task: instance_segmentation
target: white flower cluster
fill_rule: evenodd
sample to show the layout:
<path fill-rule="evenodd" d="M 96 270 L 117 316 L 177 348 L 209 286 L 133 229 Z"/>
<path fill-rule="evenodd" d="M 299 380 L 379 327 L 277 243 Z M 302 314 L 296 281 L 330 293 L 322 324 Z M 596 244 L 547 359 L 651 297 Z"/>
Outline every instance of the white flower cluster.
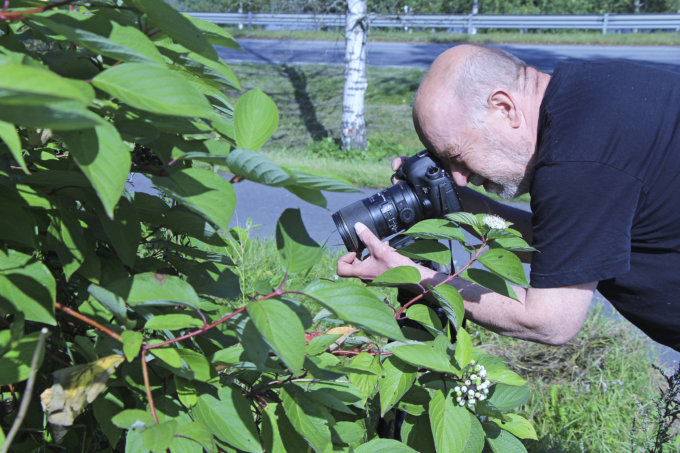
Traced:
<path fill-rule="evenodd" d="M 487 215 L 482 218 L 484 224 L 491 228 L 498 229 L 507 229 L 507 224 L 504 219 L 499 216 L 493 215 Z"/>
<path fill-rule="evenodd" d="M 490 383 L 486 378 L 487 373 L 484 367 L 472 361 L 463 375 L 463 380 L 461 385 L 457 385 L 454 389 L 456 396 L 456 401 L 460 407 L 467 405 L 470 409 L 479 401 L 485 400 L 488 396 Z"/>

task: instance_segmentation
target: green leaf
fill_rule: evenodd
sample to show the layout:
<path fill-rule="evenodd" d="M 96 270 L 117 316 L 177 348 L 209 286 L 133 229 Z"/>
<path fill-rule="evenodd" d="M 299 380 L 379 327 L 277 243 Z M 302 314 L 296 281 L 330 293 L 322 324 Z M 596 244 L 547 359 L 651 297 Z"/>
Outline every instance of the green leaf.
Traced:
<path fill-rule="evenodd" d="M 516 373 L 508 369 L 507 365 L 499 358 L 497 357 L 485 354 L 477 354 L 477 361 L 480 365 L 484 366 L 487 372 L 486 378 L 491 381 L 517 386 L 521 386 L 526 384 L 527 382 Z"/>
<path fill-rule="evenodd" d="M 166 451 L 173 439 L 177 429 L 177 422 L 173 420 L 172 420 L 158 424 L 154 424 L 150 426 L 142 432 L 142 439 L 144 448 L 160 453 Z"/>
<path fill-rule="evenodd" d="M 331 345 L 343 335 L 337 334 L 324 334 L 315 337 L 311 339 L 307 345 L 306 352 L 307 355 L 317 355 L 322 353 L 327 350 L 330 345 Z"/>
<path fill-rule="evenodd" d="M 520 439 L 529 439 L 538 440 L 537 435 L 533 426 L 530 421 L 519 415 L 510 413 L 511 414 L 504 414 L 503 419 L 490 418 L 490 420 L 497 424 L 501 428 L 509 432 Z"/>
<path fill-rule="evenodd" d="M 271 136 L 277 128 L 279 120 L 278 110 L 272 99 L 259 89 L 253 89 L 242 95 L 237 102 L 234 112 L 235 139 L 238 147 L 253 150 L 259 149 Z"/>
<path fill-rule="evenodd" d="M 447 219 L 460 225 L 469 225 L 478 227 L 483 225 L 478 218 L 478 217 L 473 214 L 465 212 L 455 212 L 457 213 L 446 214 L 445 216 Z"/>
<path fill-rule="evenodd" d="M 231 171 L 235 174 L 256 182 L 272 186 L 282 186 L 291 181 L 290 175 L 269 159 L 258 152 L 246 149 L 237 148 L 231 151 L 226 158 L 226 163 Z"/>
<path fill-rule="evenodd" d="M 73 101 L 83 105 L 89 104 L 94 97 L 94 92 L 85 93 L 74 84 L 51 71 L 33 66 L 13 64 L 1 64 L 0 69 L 0 103 L 4 107 L 13 105 L 22 106 L 35 106 L 62 101 Z"/>
<path fill-rule="evenodd" d="M 427 415 L 415 416 L 408 414 L 403 422 L 400 433 L 402 441 L 414 449 L 419 452 L 436 452 L 429 419 Z M 421 388 L 425 394 L 429 401 L 429 395 Z"/>
<path fill-rule="evenodd" d="M 308 450 L 309 448 L 305 440 L 297 433 L 284 412 L 282 405 L 278 403 L 269 403 L 262 411 L 262 422 L 260 430 L 264 450 L 268 453 L 277 453 L 300 452 Z"/>
<path fill-rule="evenodd" d="M 141 273 L 128 278 L 118 280 L 108 285 L 108 289 L 123 298 L 129 305 L 134 306 L 147 302 L 168 301 L 174 304 L 179 303 L 196 309 L 199 302 L 197 294 L 190 285 L 178 277 L 170 275 L 155 273 Z"/>
<path fill-rule="evenodd" d="M 528 401 L 530 394 L 528 387 L 524 386 L 517 386 L 498 383 L 491 388 L 491 393 L 488 401 L 501 411 L 505 411 L 513 409 L 522 405 Z"/>
<path fill-rule="evenodd" d="M 47 233 L 47 247 L 56 251 L 62 266 L 66 279 L 70 280 L 73 273 L 79 269 L 83 264 L 88 253 L 87 246 L 83 237 L 83 230 L 78 219 L 78 213 L 75 209 L 63 206 L 56 202 L 55 205 L 59 206 L 58 215 L 51 216 L 51 221 Z"/>
<path fill-rule="evenodd" d="M 462 369 L 468 365 L 472 359 L 472 355 L 473 349 L 472 342 L 470 336 L 465 329 L 461 327 L 458 330 L 456 334 L 456 347 L 454 355 L 456 361 L 459 367 Z"/>
<path fill-rule="evenodd" d="M 5 143 L 16 161 L 27 174 L 29 173 L 23 154 L 20 139 L 16 129 L 13 124 L 4 121 L 0 121 L 0 139 Z"/>
<path fill-rule="evenodd" d="M 414 366 L 427 368 L 439 372 L 457 374 L 457 370 L 451 365 L 449 357 L 444 353 L 439 350 L 434 348 L 427 344 L 415 342 L 404 343 L 394 342 L 386 349 L 402 360 Z"/>
<path fill-rule="evenodd" d="M 184 16 L 196 27 L 201 30 L 206 38 L 211 44 L 231 48 L 237 50 L 242 50 L 241 46 L 238 43 L 225 29 L 220 26 L 207 21 L 192 17 L 192 16 L 185 14 Z"/>
<path fill-rule="evenodd" d="M 46 128 L 59 131 L 66 130 L 73 130 L 86 129 L 100 125 L 105 124 L 104 119 L 92 112 L 88 110 L 82 105 L 76 102 L 70 101 L 64 101 L 41 105 L 3 105 L 0 109 L 0 119 L 14 124 L 37 128 Z"/>
<path fill-rule="evenodd" d="M 155 424 L 155 422 L 150 412 L 145 410 L 137 409 L 126 409 L 115 415 L 112 419 L 113 424 L 123 429 L 128 429 L 134 425 L 135 426 L 141 425 L 148 426 Z"/>
<path fill-rule="evenodd" d="M 301 168 L 285 166 L 284 169 L 295 181 L 294 185 L 303 188 L 335 192 L 354 193 L 362 192 L 355 187 L 348 181 L 326 172 L 305 168 Z"/>
<path fill-rule="evenodd" d="M 113 247 L 121 261 L 129 267 L 133 267 L 137 258 L 137 250 L 139 245 L 141 233 L 141 228 L 134 205 L 127 198 L 123 197 L 119 201 L 113 212 L 113 220 L 109 215 L 102 212 L 99 216 L 100 222 Z"/>
<path fill-rule="evenodd" d="M 130 330 L 126 330 L 121 334 L 121 338 L 123 342 L 123 351 L 126 358 L 128 362 L 132 362 L 140 353 L 141 347 L 143 340 L 143 335 L 139 332 Z"/>
<path fill-rule="evenodd" d="M 444 284 L 431 289 L 431 293 L 433 294 L 449 320 L 458 329 L 461 327 L 464 319 L 465 312 L 463 299 L 459 292 L 451 286 Z"/>
<path fill-rule="evenodd" d="M 202 453 L 205 451 L 209 453 L 215 452 L 214 442 L 212 434 L 203 424 L 192 422 L 182 422 L 177 430 L 176 437 L 174 438 L 170 448 L 171 453 L 180 453 L 189 452 Z M 183 444 L 187 446 L 190 450 L 185 449 L 181 450 L 178 449 L 180 442 L 177 441 L 184 441 Z M 190 439 L 195 443 L 187 444 L 186 443 Z"/>
<path fill-rule="evenodd" d="M 277 223 L 276 232 L 276 243 L 282 265 L 285 270 L 291 274 L 307 271 L 312 266 L 317 263 L 322 253 L 322 249 L 308 234 L 302 221 L 301 214 L 299 209 L 286 209 L 281 215 Z"/>
<path fill-rule="evenodd" d="M 353 358 L 350 363 L 350 367 L 362 371 L 350 373 L 348 377 L 350 381 L 355 387 L 359 389 L 364 396 L 364 401 L 372 396 L 376 389 L 381 371 L 381 369 L 378 357 L 367 353 L 363 352 Z"/>
<path fill-rule="evenodd" d="M 166 364 L 173 369 L 181 369 L 182 365 L 182 359 L 180 355 L 179 350 L 175 347 L 159 347 L 150 350 L 151 354 L 158 358 Z M 154 345 L 160 343 L 160 340 L 153 340 L 149 342 L 150 345 Z"/>
<path fill-rule="evenodd" d="M 467 242 L 467 241 L 460 228 L 452 224 L 449 220 L 443 219 L 426 219 L 416 224 L 403 233 L 417 238 L 437 240 L 454 240 L 463 243 Z"/>
<path fill-rule="evenodd" d="M 217 59 L 217 53 L 211 44 L 196 25 L 196 21 L 193 21 L 181 14 L 166 2 L 162 0 L 134 0 L 134 4 L 142 11 L 146 14 L 150 22 L 154 24 L 177 43 L 207 58 L 213 59 Z"/>
<path fill-rule="evenodd" d="M 87 177 L 102 203 L 108 216 L 113 219 L 115 207 L 122 194 L 130 170 L 131 160 L 128 146 L 122 140 L 115 127 L 107 123 L 90 129 L 60 133 L 66 142 L 71 154 L 81 170 Z"/>
<path fill-rule="evenodd" d="M 327 208 L 327 201 L 321 191 L 312 189 L 308 189 L 304 187 L 296 185 L 289 185 L 284 188 L 297 197 L 309 203 L 323 208 Z"/>
<path fill-rule="evenodd" d="M 376 438 L 369 442 L 361 445 L 353 450 L 356 453 L 417 453 L 415 450 L 394 439 Z"/>
<path fill-rule="evenodd" d="M 93 402 L 93 410 L 96 422 L 104 434 L 111 445 L 117 445 L 122 434 L 122 430 L 115 426 L 112 422 L 112 417 L 123 409 L 123 402 L 112 392 L 107 392 L 100 397 L 96 398 Z"/>
<path fill-rule="evenodd" d="M 31 249 L 35 248 L 36 224 L 35 216 L 31 213 L 30 206 L 16 191 L 11 189 L 12 185 L 9 185 L 9 191 L 7 187 L 0 191 L 0 212 L 4 213 L 0 219 L 0 238 L 30 247 Z"/>
<path fill-rule="evenodd" d="M 10 249 L 6 251 L 0 251 L 0 306 L 10 313 L 23 312 L 26 320 L 40 322 L 51 325 L 56 325 L 55 315 L 56 283 L 48 268 L 41 262 L 28 255 Z"/>
<path fill-rule="evenodd" d="M 153 330 L 180 330 L 192 328 L 199 328 L 204 326 L 203 320 L 189 314 L 177 313 L 171 314 L 157 315 L 150 318 L 145 324 L 144 329 Z"/>
<path fill-rule="evenodd" d="M 519 285 L 528 286 L 528 282 L 526 276 L 523 266 L 519 258 L 512 252 L 500 249 L 490 249 L 481 255 L 478 260 L 488 269 L 503 278 Z"/>
<path fill-rule="evenodd" d="M 208 428 L 213 435 L 222 441 L 240 450 L 253 453 L 262 451 L 248 401 L 240 392 L 226 386 L 219 390 L 220 400 L 209 394 L 201 394 L 193 412 L 195 420 Z"/>
<path fill-rule="evenodd" d="M 318 453 L 322 453 L 331 442 L 331 433 L 329 427 L 334 421 L 326 409 L 308 398 L 303 390 L 292 384 L 287 384 L 282 387 L 281 392 L 282 405 L 290 422 L 295 429 L 312 447 Z"/>
<path fill-rule="evenodd" d="M 405 339 L 394 317 L 394 313 L 387 305 L 368 289 L 348 282 L 332 282 L 321 280 L 315 280 L 304 289 L 304 293 L 317 301 L 337 316 L 350 324 L 360 327 L 370 332 L 390 338 L 400 340 Z"/>
<path fill-rule="evenodd" d="M 493 453 L 526 453 L 527 451 L 522 442 L 515 437 L 509 432 L 499 428 L 498 426 L 492 423 L 483 423 L 483 428 L 486 435 L 486 440 Z"/>
<path fill-rule="evenodd" d="M 102 287 L 92 284 L 88 286 L 88 292 L 100 303 L 115 316 L 119 323 L 126 325 L 131 322 L 127 317 L 127 308 L 125 302 L 121 297 L 110 291 Z"/>
<path fill-rule="evenodd" d="M 502 278 L 495 274 L 482 269 L 471 268 L 461 273 L 461 277 L 487 289 L 515 300 L 519 301 L 512 287 Z"/>
<path fill-rule="evenodd" d="M 247 310 L 255 325 L 266 341 L 294 375 L 298 376 L 303 365 L 305 354 L 305 339 L 303 325 L 294 311 L 277 299 L 269 299 L 249 303 Z"/>
<path fill-rule="evenodd" d="M 373 286 L 397 286 L 403 284 L 419 284 L 421 277 L 420 272 L 414 266 L 398 266 L 388 270 L 379 276 L 370 283 Z"/>
<path fill-rule="evenodd" d="M 97 33 L 83 28 L 82 21 L 77 20 L 72 13 L 52 12 L 46 14 L 32 16 L 31 19 L 47 27 L 51 30 L 66 37 L 75 43 L 97 54 L 109 57 L 115 60 L 129 62 L 154 63 L 164 65 L 163 59 L 155 46 L 147 36 L 139 30 L 133 27 L 120 25 L 115 22 L 110 22 L 110 27 L 98 27 Z"/>
<path fill-rule="evenodd" d="M 443 328 L 440 320 L 435 311 L 423 304 L 414 304 L 406 310 L 406 317 L 420 324 L 433 336 L 444 335 Z"/>
<path fill-rule="evenodd" d="M 209 118 L 215 115 L 204 95 L 180 75 L 162 67 L 150 64 L 140 63 L 123 63 L 101 72 L 92 81 L 93 85 L 134 108 L 163 115 L 169 115 L 185 117 L 198 117 Z"/>
<path fill-rule="evenodd" d="M 14 384 L 25 380 L 29 378 L 31 371 L 31 362 L 39 341 L 40 332 L 36 332 L 22 337 L 0 358 L 0 385 Z M 44 357 L 44 349 L 39 352 L 38 369 L 41 365 Z"/>
<path fill-rule="evenodd" d="M 451 399 L 445 396 L 441 391 L 437 391 L 430 402 L 429 409 L 429 417 L 437 453 L 454 452 L 463 452 L 470 432 L 470 420 L 467 409 L 454 405 Z"/>
<path fill-rule="evenodd" d="M 224 231 L 228 231 L 230 220 L 236 204 L 236 196 L 233 188 L 229 182 L 221 176 L 211 171 L 194 168 L 190 168 L 175 172 L 168 177 L 161 177 L 155 176 L 151 178 L 153 183 L 185 206 L 203 217 Z"/>
<path fill-rule="evenodd" d="M 381 415 L 383 417 L 404 395 L 412 386 L 417 376 L 417 368 L 411 366 L 407 364 L 395 357 L 389 356 L 382 362 L 383 372 L 379 382 L 379 388 Z"/>
<path fill-rule="evenodd" d="M 463 451 L 466 453 L 482 453 L 485 443 L 485 434 L 482 425 L 477 417 L 473 413 L 469 412 L 468 413 L 471 425 L 470 433 L 467 440 L 465 447 Z"/>
<path fill-rule="evenodd" d="M 399 253 L 410 258 L 432 261 L 445 265 L 451 262 L 451 252 L 449 248 L 442 244 L 434 240 L 419 240 L 397 250 Z"/>

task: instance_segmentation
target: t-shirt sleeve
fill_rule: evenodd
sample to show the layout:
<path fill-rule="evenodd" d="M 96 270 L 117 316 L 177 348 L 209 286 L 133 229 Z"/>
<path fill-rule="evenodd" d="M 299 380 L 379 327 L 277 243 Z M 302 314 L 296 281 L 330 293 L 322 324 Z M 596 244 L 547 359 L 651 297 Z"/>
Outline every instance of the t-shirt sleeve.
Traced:
<path fill-rule="evenodd" d="M 531 286 L 539 288 L 561 287 L 611 278 L 627 272 L 630 266 L 631 231 L 637 204 L 641 193 L 641 184 L 639 180 L 619 170 L 603 164 L 590 162 L 566 162 L 540 166 L 535 171 L 531 189 L 531 204 L 533 215 L 533 245 L 538 251 L 533 254 L 531 269 Z"/>

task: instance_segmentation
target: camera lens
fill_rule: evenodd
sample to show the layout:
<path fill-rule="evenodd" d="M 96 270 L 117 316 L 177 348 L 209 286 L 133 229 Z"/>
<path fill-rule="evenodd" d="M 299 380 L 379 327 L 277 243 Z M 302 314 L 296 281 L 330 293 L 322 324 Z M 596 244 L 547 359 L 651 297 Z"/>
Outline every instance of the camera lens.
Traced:
<path fill-rule="evenodd" d="M 332 217 L 343 241 L 349 251 L 359 253 L 365 248 L 362 242 L 358 239 L 354 230 L 354 223 L 360 222 L 366 225 L 380 239 L 393 235 L 411 226 L 424 218 L 421 203 L 407 183 L 403 181 L 365 199 L 355 202 L 335 212 Z"/>

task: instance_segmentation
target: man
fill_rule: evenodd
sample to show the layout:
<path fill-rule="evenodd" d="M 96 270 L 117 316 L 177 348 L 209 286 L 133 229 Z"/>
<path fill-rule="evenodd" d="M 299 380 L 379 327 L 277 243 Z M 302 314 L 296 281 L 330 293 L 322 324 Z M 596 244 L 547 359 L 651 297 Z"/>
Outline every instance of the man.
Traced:
<path fill-rule="evenodd" d="M 502 51 L 467 45 L 450 48 L 436 59 L 419 88 L 413 107 L 414 124 L 424 146 L 449 165 L 465 212 L 492 212 L 510 221 L 537 250 L 531 258 L 530 288 L 514 288 L 520 303 L 461 280 L 453 282 L 464 298 L 467 318 L 502 334 L 549 344 L 563 344 L 576 335 L 582 325 L 595 289 L 600 291 L 614 307 L 656 341 L 680 350 L 680 125 L 680 75 L 626 63 L 559 63 L 550 77 Z M 382 243 L 361 223 L 354 228 L 371 253 L 363 262 L 351 253 L 338 260 L 338 275 L 370 280 L 391 267 L 416 264 Z M 507 198 L 530 192 L 532 213 L 520 211 L 495 202 L 465 187 L 469 181 Z M 438 282 L 446 276 L 418 265 L 423 281 Z"/>

